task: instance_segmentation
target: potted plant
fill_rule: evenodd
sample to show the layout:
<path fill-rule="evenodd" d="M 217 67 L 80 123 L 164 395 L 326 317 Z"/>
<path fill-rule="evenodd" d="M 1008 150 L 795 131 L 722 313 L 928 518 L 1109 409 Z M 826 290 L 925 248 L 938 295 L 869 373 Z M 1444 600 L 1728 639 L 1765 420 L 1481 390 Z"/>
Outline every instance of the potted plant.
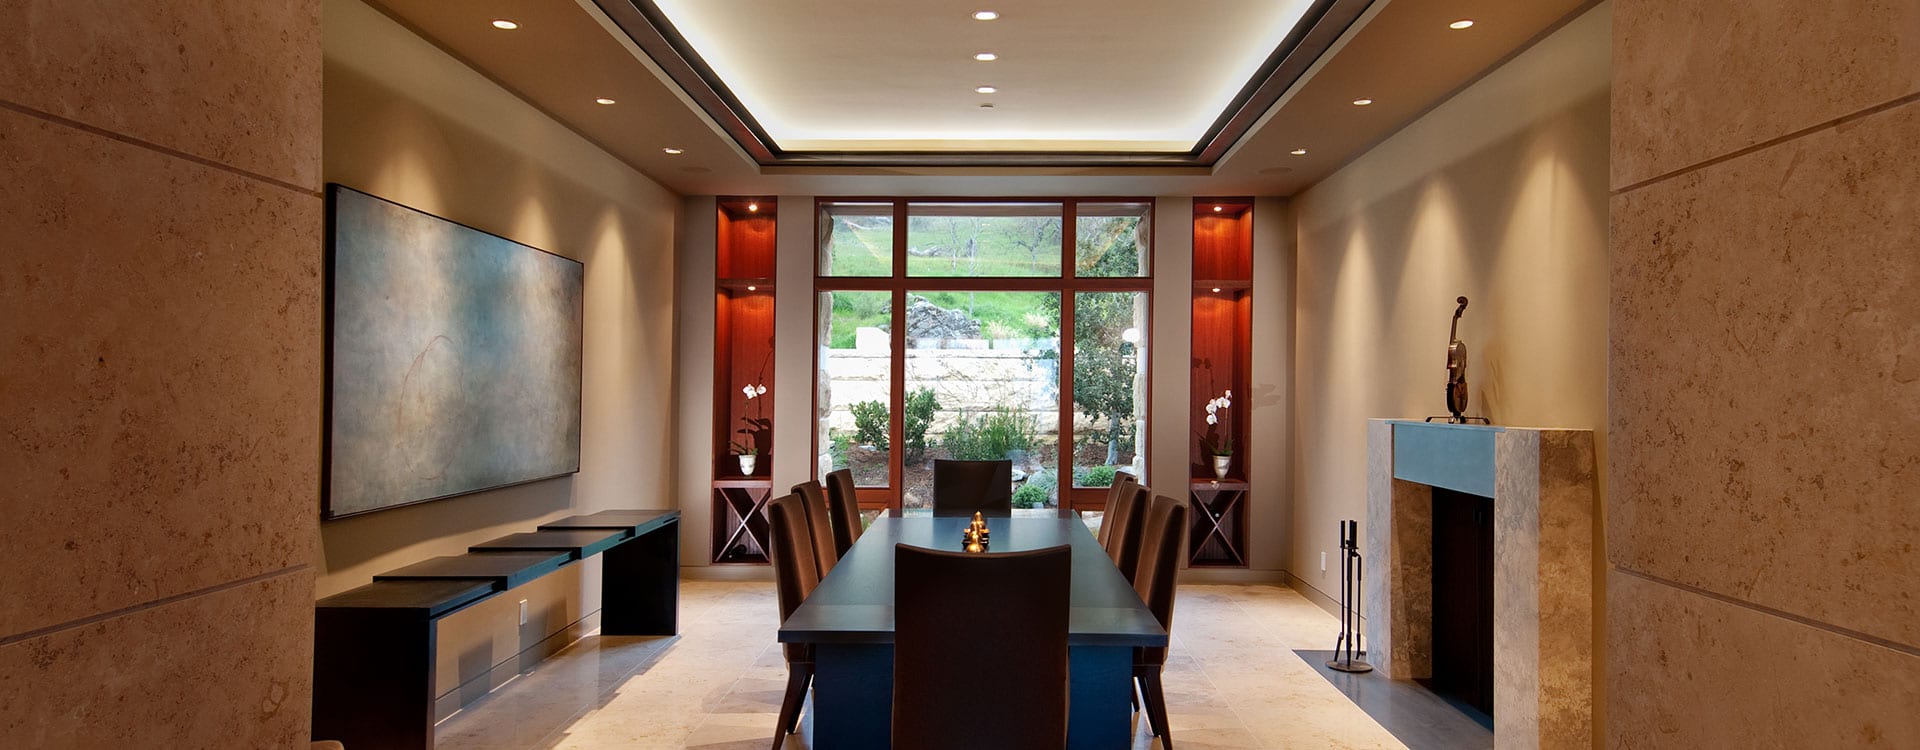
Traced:
<path fill-rule="evenodd" d="M 761 433 L 770 432 L 771 422 L 764 417 L 743 417 L 742 421 L 746 426 L 736 432 L 745 436 L 743 441 L 732 441 L 728 444 L 736 452 L 742 476 L 752 476 L 756 467 Z M 764 384 L 748 384 L 741 389 L 746 399 L 751 402 L 768 391 Z"/>
<path fill-rule="evenodd" d="M 739 464 L 740 471 L 743 476 L 751 476 L 754 472 L 757 462 L 757 447 L 734 440 L 730 445 L 736 451 Z"/>
<path fill-rule="evenodd" d="M 1210 449 L 1216 479 L 1225 479 L 1229 470 L 1233 453 L 1231 428 L 1223 438 Z M 1231 406 L 1231 392 L 1229 388 L 1220 396 L 1207 402 L 1205 409 L 1207 413 L 1205 420 L 1209 427 L 1209 434 L 1213 433 L 1213 428 L 1219 424 L 1221 413 Z"/>

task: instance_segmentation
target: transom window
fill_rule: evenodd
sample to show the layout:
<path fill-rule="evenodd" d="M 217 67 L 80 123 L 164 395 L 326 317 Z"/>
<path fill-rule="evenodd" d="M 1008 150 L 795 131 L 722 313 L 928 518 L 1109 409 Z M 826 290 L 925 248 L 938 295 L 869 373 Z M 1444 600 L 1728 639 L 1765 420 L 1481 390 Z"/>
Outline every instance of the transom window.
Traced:
<path fill-rule="evenodd" d="M 932 462 L 937 458 L 1012 460 L 1016 514 L 1050 514 L 1099 509 L 1117 471 L 1144 478 L 1152 251 L 1151 199 L 1013 200 L 945 199 L 822 199 L 817 210 L 816 475 L 847 467 L 856 479 L 863 510 L 919 513 L 931 510 Z"/>

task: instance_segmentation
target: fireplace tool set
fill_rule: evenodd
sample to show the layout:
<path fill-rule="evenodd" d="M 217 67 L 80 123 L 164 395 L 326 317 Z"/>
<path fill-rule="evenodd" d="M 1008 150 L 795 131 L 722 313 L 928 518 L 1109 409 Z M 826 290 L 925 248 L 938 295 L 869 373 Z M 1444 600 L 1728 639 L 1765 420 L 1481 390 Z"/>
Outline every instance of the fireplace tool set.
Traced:
<path fill-rule="evenodd" d="M 1353 673 L 1370 672 L 1373 668 L 1364 660 L 1365 650 L 1359 646 L 1357 629 L 1361 626 L 1360 610 L 1360 585 L 1363 580 L 1364 561 L 1358 549 L 1358 520 L 1342 520 L 1340 524 L 1340 541 L 1342 572 L 1340 599 L 1341 629 L 1334 651 L 1334 657 L 1326 663 L 1329 668 L 1339 671 Z"/>

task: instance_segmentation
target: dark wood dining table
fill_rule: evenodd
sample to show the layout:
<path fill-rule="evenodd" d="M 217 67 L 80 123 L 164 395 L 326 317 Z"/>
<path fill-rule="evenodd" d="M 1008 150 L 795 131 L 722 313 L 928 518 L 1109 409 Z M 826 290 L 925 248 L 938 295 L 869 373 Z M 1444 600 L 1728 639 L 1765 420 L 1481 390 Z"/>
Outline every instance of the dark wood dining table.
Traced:
<path fill-rule="evenodd" d="M 966 517 L 883 517 L 875 521 L 778 632 L 780 643 L 813 643 L 815 655 L 811 747 L 821 750 L 890 747 L 894 626 L 895 547 L 899 544 L 958 551 Z M 1169 637 L 1080 519 L 1071 518 L 989 518 L 990 552 L 1008 552 L 1071 545 L 1071 597 L 1069 619 L 1069 748 L 1127 748 L 1131 732 L 1133 648 L 1167 645 Z M 954 729 L 963 733 L 968 723 L 992 718 L 955 714 Z"/>

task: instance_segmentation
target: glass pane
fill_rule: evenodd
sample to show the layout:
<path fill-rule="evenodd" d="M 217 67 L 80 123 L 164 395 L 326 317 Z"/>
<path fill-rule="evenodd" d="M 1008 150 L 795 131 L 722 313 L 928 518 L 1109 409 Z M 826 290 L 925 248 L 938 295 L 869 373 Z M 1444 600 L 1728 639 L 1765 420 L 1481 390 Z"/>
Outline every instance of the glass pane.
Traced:
<path fill-rule="evenodd" d="M 857 486 L 888 486 L 891 341 L 889 330 L 891 293 L 867 291 L 818 293 L 818 403 L 817 476 L 843 468 L 850 468 Z"/>
<path fill-rule="evenodd" d="M 1076 275 L 1082 277 L 1141 277 L 1151 275 L 1151 204 L 1143 202 L 1125 203 L 1080 203 L 1076 210 Z"/>
<path fill-rule="evenodd" d="M 907 425 L 903 509 L 909 515 L 932 512 L 932 461 L 937 458 L 982 460 L 1011 459 L 1013 466 L 1015 515 L 1056 515 L 1058 504 L 1060 294 L 1029 292 L 932 292 L 909 294 L 905 383 L 907 390 Z"/>
<path fill-rule="evenodd" d="M 819 220 L 819 276 L 885 277 L 892 275 L 893 239 L 893 206 L 889 203 L 831 203 L 822 205 Z"/>
<path fill-rule="evenodd" d="M 1060 203 L 915 203 L 908 206 L 907 276 L 988 277 L 1056 277 L 1061 276 L 1062 208 Z"/>
<path fill-rule="evenodd" d="M 1110 487 L 1116 471 L 1124 471 L 1143 479 L 1146 458 L 1138 437 L 1145 433 L 1145 409 L 1147 388 L 1146 355 L 1148 321 L 1147 294 L 1134 292 L 1077 293 L 1074 300 L 1074 367 L 1073 377 L 1074 455 L 1073 476 L 1076 487 Z"/>

